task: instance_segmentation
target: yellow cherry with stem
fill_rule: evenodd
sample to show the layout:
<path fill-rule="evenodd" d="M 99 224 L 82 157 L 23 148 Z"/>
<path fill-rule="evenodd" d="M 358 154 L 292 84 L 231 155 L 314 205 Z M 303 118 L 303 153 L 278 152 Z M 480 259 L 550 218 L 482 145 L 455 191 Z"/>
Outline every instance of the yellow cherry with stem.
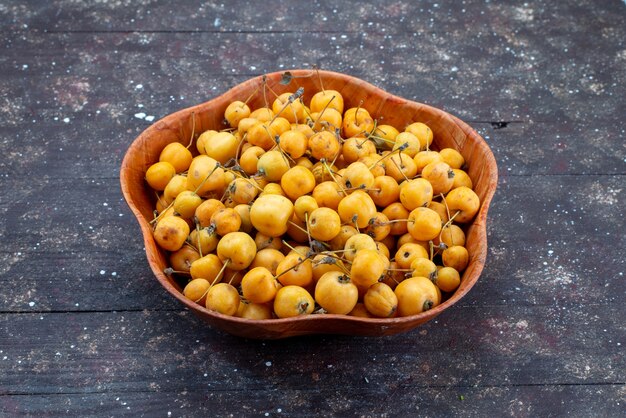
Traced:
<path fill-rule="evenodd" d="M 399 135 L 399 131 L 394 127 L 390 125 L 383 124 L 379 125 L 377 124 L 375 129 L 373 133 L 368 137 L 375 141 L 378 148 L 386 149 L 390 149 L 394 146 L 395 142 L 395 138 Z"/>
<path fill-rule="evenodd" d="M 459 213 L 455 218 L 458 223 L 467 223 L 471 221 L 479 210 L 480 204 L 479 198 L 473 190 L 465 186 L 461 186 L 450 191 L 445 197 L 444 201 L 452 215 Z"/>
<path fill-rule="evenodd" d="M 346 240 L 344 248 L 343 247 L 345 260 L 349 261 L 353 261 L 359 251 L 366 249 L 374 251 L 378 251 L 376 243 L 373 238 L 366 234 L 358 233 L 351 236 Z"/>
<path fill-rule="evenodd" d="M 189 272 L 191 264 L 196 260 L 200 258 L 201 256 L 197 249 L 190 245 L 183 245 L 180 249 L 170 254 L 169 261 L 172 268 L 177 271 Z"/>
<path fill-rule="evenodd" d="M 326 90 L 322 89 L 322 91 L 315 93 L 311 99 L 310 104 L 311 112 L 322 112 L 325 108 L 330 108 L 335 110 L 341 114 L 343 114 L 344 104 L 344 100 L 342 95 L 338 91 L 334 90 Z"/>
<path fill-rule="evenodd" d="M 216 134 L 212 135 L 211 139 L 205 143 L 204 148 L 206 155 L 214 159 L 224 165 L 226 162 L 235 157 L 239 146 L 240 142 L 231 132 L 219 132 Z"/>
<path fill-rule="evenodd" d="M 398 305 L 398 300 L 392 288 L 383 282 L 377 282 L 368 288 L 364 296 L 363 301 L 366 308 L 371 314 L 377 317 L 386 318 L 393 317 L 396 313 Z"/>
<path fill-rule="evenodd" d="M 196 147 L 199 153 L 201 154 L 205 154 L 205 145 L 210 142 L 211 138 L 219 132 L 215 130 L 208 130 L 200 134 L 200 135 L 196 141 Z"/>
<path fill-rule="evenodd" d="M 244 276 L 241 282 L 241 286 L 243 297 L 250 302 L 259 303 L 265 303 L 273 300 L 278 290 L 279 285 L 272 273 L 266 267 L 256 267 L 249 270 Z"/>
<path fill-rule="evenodd" d="M 203 278 L 197 278 L 192 280 L 183 288 L 183 294 L 189 299 L 201 305 L 205 305 L 206 301 L 206 296 L 210 287 L 210 282 Z"/>
<path fill-rule="evenodd" d="M 229 125 L 233 128 L 237 128 L 241 120 L 250 116 L 251 112 L 250 107 L 246 103 L 239 101 L 232 101 L 227 107 L 224 112 L 224 116 Z"/>
<path fill-rule="evenodd" d="M 285 255 L 276 249 L 272 248 L 265 248 L 258 251 L 253 261 L 249 267 L 251 269 L 258 267 L 264 267 L 270 271 L 274 276 L 278 266 L 283 259 L 284 261 Z"/>
<path fill-rule="evenodd" d="M 341 272 L 334 271 L 330 271 L 322 275 L 316 284 L 315 289 L 315 300 L 328 314 L 338 314 L 345 315 L 352 311 L 358 301 L 359 291 L 357 287 L 351 280 L 349 276 Z"/>
<path fill-rule="evenodd" d="M 434 194 L 446 193 L 453 187 L 455 173 L 446 162 L 433 162 L 424 167 L 421 173 L 422 178 L 428 181 L 432 186 Z"/>
<path fill-rule="evenodd" d="M 296 165 L 296 166 L 289 168 L 283 175 L 280 180 L 281 186 L 285 193 L 292 201 L 296 201 L 296 199 L 313 191 L 316 185 L 315 177 L 311 171 L 305 167 Z"/>
<path fill-rule="evenodd" d="M 211 220 L 211 228 L 213 228 L 218 235 L 222 236 L 226 235 L 231 232 L 235 232 L 240 230 L 241 224 L 241 218 L 238 212 L 233 208 L 228 207 L 219 209 L 212 215 Z"/>
<path fill-rule="evenodd" d="M 214 282 L 218 282 L 222 279 L 224 270 L 224 263 L 214 254 L 207 254 L 192 263 L 190 269 L 190 274 L 192 278 L 204 278 L 208 280 L 212 283 Z"/>
<path fill-rule="evenodd" d="M 274 237 L 278 237 L 287 232 L 288 224 L 294 212 L 293 202 L 284 196 L 272 194 L 267 194 L 258 197 L 253 203 L 250 210 L 250 220 L 253 226 L 260 232 L 268 236 Z"/>
<path fill-rule="evenodd" d="M 226 283 L 218 283 L 208 289 L 206 297 L 206 308 L 210 310 L 218 312 L 225 315 L 234 316 L 238 310 L 241 298 L 236 288 L 230 284 Z"/>
<path fill-rule="evenodd" d="M 300 286 L 288 285 L 279 289 L 274 300 L 273 306 L 275 314 L 280 318 L 284 318 L 295 317 L 301 315 L 311 314 L 315 307 L 315 302 L 313 298 L 307 290 Z"/>
<path fill-rule="evenodd" d="M 172 178 L 176 175 L 176 168 L 169 162 L 165 161 L 161 161 L 151 165 L 147 170 L 145 176 L 146 181 L 151 188 L 157 191 L 163 191 Z"/>
<path fill-rule="evenodd" d="M 289 170 L 290 166 L 289 162 L 285 156 L 278 150 L 272 150 L 266 152 L 259 157 L 257 164 L 257 172 L 259 176 L 261 176 L 271 182 L 279 182 L 285 173 Z"/>
<path fill-rule="evenodd" d="M 203 201 L 201 197 L 193 191 L 185 190 L 178 194 L 173 203 L 173 207 L 176 213 L 177 213 L 182 217 L 187 219 L 191 219 L 194 215 L 197 208 Z"/>
<path fill-rule="evenodd" d="M 438 272 L 437 267 L 433 261 L 427 258 L 417 257 L 411 263 L 410 267 L 411 271 L 411 275 L 415 277 L 426 277 L 435 282 L 437 278 Z"/>
<path fill-rule="evenodd" d="M 159 157 L 159 161 L 167 161 L 173 165 L 177 173 L 180 173 L 186 171 L 191 163 L 193 157 L 190 151 L 182 144 L 178 142 L 174 142 L 165 146 L 161 152 Z"/>
<path fill-rule="evenodd" d="M 233 270 L 242 270 L 248 267 L 254 259 L 256 252 L 256 245 L 253 239 L 246 233 L 238 231 L 228 233 L 221 238 L 216 248 L 217 252 L 217 255 L 223 263 Z"/>
<path fill-rule="evenodd" d="M 440 303 L 440 297 L 436 287 L 429 278 L 422 277 L 411 277 L 399 283 L 394 291 L 398 299 L 398 316 L 405 316 L 414 315 L 431 309 Z"/>
<path fill-rule="evenodd" d="M 308 257 L 297 252 L 291 252 L 285 256 L 285 257 L 279 264 L 276 271 L 276 278 L 283 286 L 294 285 L 305 287 L 313 282 L 313 274 L 311 261 Z"/>
<path fill-rule="evenodd" d="M 272 108 L 275 115 L 274 118 L 281 116 L 288 120 L 291 123 L 296 123 L 305 119 L 305 114 L 304 105 L 298 100 L 304 92 L 304 88 L 298 88 L 296 92 L 292 93 L 284 93 L 278 96 L 273 103 Z"/>
<path fill-rule="evenodd" d="M 385 273 L 389 266 L 389 260 L 378 252 L 379 251 L 368 249 L 362 249 L 357 251 L 355 257 L 353 258 L 350 270 L 350 276 L 353 282 L 360 290 L 365 291 L 372 285 L 380 280 L 384 277 Z"/>
<path fill-rule="evenodd" d="M 296 215 L 301 221 L 306 222 L 307 218 L 313 211 L 319 207 L 318 203 L 314 197 L 310 195 L 304 195 L 297 198 L 294 203 L 294 211 Z"/>
<path fill-rule="evenodd" d="M 438 236 L 442 228 L 442 223 L 439 214 L 431 209 L 424 207 L 419 207 L 410 212 L 408 219 L 407 226 L 408 231 L 417 241 L 427 241 L 432 240 Z"/>
<path fill-rule="evenodd" d="M 358 137 L 352 137 L 345 140 L 342 147 L 342 153 L 344 160 L 348 163 L 352 163 L 358 161 L 362 158 L 367 156 L 376 154 L 376 148 L 375 144 L 371 140 Z"/>
<path fill-rule="evenodd" d="M 187 176 L 187 189 L 193 191 L 199 195 L 203 195 L 212 191 L 218 190 L 224 186 L 224 179 L 223 181 L 224 171 L 219 162 L 212 158 L 206 155 L 199 155 L 193 159 L 189 168 Z"/>
<path fill-rule="evenodd" d="M 458 245 L 447 247 L 442 253 L 442 262 L 445 267 L 451 267 L 460 272 L 464 271 L 467 266 L 469 262 L 469 255 L 468 251 L 465 247 Z"/>
<path fill-rule="evenodd" d="M 169 251 L 176 251 L 180 249 L 185 242 L 190 231 L 188 223 L 183 219 L 177 216 L 166 216 L 159 220 L 157 223 L 153 234 L 156 242 L 162 248 Z"/>
<path fill-rule="evenodd" d="M 410 211 L 418 207 L 427 207 L 432 200 L 434 191 L 430 182 L 422 178 L 417 178 L 404 181 L 399 187 L 399 198 L 404 207 Z"/>
<path fill-rule="evenodd" d="M 395 137 L 394 144 L 392 149 L 395 150 L 403 147 L 405 154 L 412 158 L 420 151 L 420 140 L 413 134 L 407 131 L 400 133 Z"/>
<path fill-rule="evenodd" d="M 345 170 L 342 180 L 343 186 L 347 189 L 369 189 L 373 187 L 375 179 L 372 173 L 364 163 L 356 161 L 350 164 Z"/>
<path fill-rule="evenodd" d="M 425 149 L 427 150 L 431 144 L 433 140 L 433 133 L 431 129 L 425 124 L 420 122 L 416 122 L 407 126 L 405 129 L 406 132 L 410 132 L 418 138 L 420 143 L 420 149 L 424 150 Z"/>
<path fill-rule="evenodd" d="M 305 218 L 310 236 L 315 239 L 321 241 L 330 241 L 338 235 L 341 229 L 341 220 L 339 214 L 335 211 L 329 208 L 321 207 L 321 208 L 314 209 L 310 215 L 305 214 Z"/>
<path fill-rule="evenodd" d="M 342 131 L 345 138 L 361 136 L 359 137 L 366 137 L 375 129 L 375 123 L 373 118 L 372 118 L 367 110 L 361 107 L 362 101 L 358 107 L 349 109 L 345 111 L 342 126 Z"/>
<path fill-rule="evenodd" d="M 205 254 L 208 254 L 214 251 L 217 246 L 219 239 L 214 230 L 214 228 L 203 228 L 198 224 L 196 224 L 196 228 L 190 234 L 188 239 L 189 243 L 195 247 L 199 253 L 201 257 Z"/>
<path fill-rule="evenodd" d="M 451 267 L 443 267 L 438 270 L 437 274 L 437 278 L 435 281 L 435 283 L 440 290 L 446 292 L 452 292 L 457 289 L 460 284 L 461 280 L 459 272 L 455 268 Z"/>
<path fill-rule="evenodd" d="M 352 193 L 344 197 L 339 203 L 337 210 L 342 222 L 355 226 L 358 229 L 365 228 L 368 226 L 369 222 L 375 215 L 377 211 L 376 206 L 370 196 L 365 191 L 357 190 Z"/>

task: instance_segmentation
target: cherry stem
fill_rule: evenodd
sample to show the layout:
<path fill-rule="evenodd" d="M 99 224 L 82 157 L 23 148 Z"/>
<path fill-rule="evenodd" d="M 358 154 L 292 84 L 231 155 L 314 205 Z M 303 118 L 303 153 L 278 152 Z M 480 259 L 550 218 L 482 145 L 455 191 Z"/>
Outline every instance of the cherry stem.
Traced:
<path fill-rule="evenodd" d="M 363 103 L 363 99 L 362 101 L 361 99 L 356 109 L 355 114 L 355 124 L 357 124 L 358 114 L 361 107 Z"/>
<path fill-rule="evenodd" d="M 351 251 L 354 251 L 350 249 L 344 249 L 342 250 L 332 250 L 324 251 L 323 254 L 327 254 L 327 252 L 330 256 L 331 252 L 333 254 L 339 253 L 343 253 Z"/>
<path fill-rule="evenodd" d="M 282 154 L 283 158 L 285 158 L 290 161 L 295 165 L 297 164 L 295 160 L 286 152 L 280 147 L 280 138 L 277 134 L 274 140 L 276 142 L 275 143 L 270 150 L 270 151 L 276 149 Z"/>
<path fill-rule="evenodd" d="M 332 254 L 335 251 L 326 251 L 322 253 L 319 254 L 321 254 L 332 259 L 336 260 L 341 261 L 341 265 L 335 262 L 332 263 L 324 262 L 326 260 L 322 259 L 315 262 L 316 265 L 321 264 L 332 264 L 336 265 L 341 269 L 342 269 L 345 274 L 349 276 L 350 272 L 343 264 L 344 263 L 352 264 L 352 262 Z"/>
<path fill-rule="evenodd" d="M 305 257 L 307 255 L 304 255 L 299 252 L 291 245 L 288 242 L 284 240 L 282 240 L 282 243 L 288 247 L 290 249 L 300 255 Z"/>
<path fill-rule="evenodd" d="M 339 132 L 338 128 L 335 132 L 335 135 L 337 139 L 340 144 L 343 144 L 343 142 L 338 132 Z M 333 160 L 331 163 L 331 165 L 334 165 L 338 158 L 341 153 L 339 152 L 338 152 L 333 159 Z"/>
<path fill-rule="evenodd" d="M 315 67 L 315 70 L 318 77 L 318 79 L 320 83 L 320 87 L 323 93 L 325 93 L 325 91 L 323 83 L 321 76 L 317 67 Z"/>
<path fill-rule="evenodd" d="M 383 156 L 373 164 L 367 168 L 371 170 L 373 168 L 378 164 L 379 164 L 384 160 L 388 158 L 393 155 L 393 151 L 392 153 L 389 153 Z"/>
<path fill-rule="evenodd" d="M 161 211 L 161 213 L 148 223 L 151 224 L 152 224 L 159 221 L 162 217 L 169 209 L 173 207 L 174 203 L 174 201 L 172 201 L 168 206 Z"/>
<path fill-rule="evenodd" d="M 306 261 L 309 259 L 305 256 L 301 256 L 304 257 L 296 264 L 290 267 L 284 271 L 279 274 L 275 275 L 274 278 L 276 280 L 281 276 L 290 271 L 297 268 L 298 267 Z M 296 253 L 300 255 L 302 254 L 298 253 Z"/>
<path fill-rule="evenodd" d="M 276 145 L 276 141 L 274 137 L 272 137 L 272 134 L 270 130 L 269 129 L 268 125 L 271 125 L 272 121 L 273 123 L 273 118 L 267 125 L 264 122 L 262 125 L 264 129 L 265 129 L 269 137 L 273 140 L 275 145 Z"/>
<path fill-rule="evenodd" d="M 383 141 L 391 144 L 395 144 L 395 141 L 384 138 L 373 134 L 372 134 L 368 136 L 368 139 L 372 139 L 371 138 Z"/>
<path fill-rule="evenodd" d="M 261 85 L 259 85 L 244 102 L 247 106 L 248 103 L 252 98 L 258 91 L 260 89 Z"/>
<path fill-rule="evenodd" d="M 449 219 L 451 218 L 449 208 L 445 199 L 445 195 L 444 197 L 443 193 L 441 193 L 439 194 L 442 199 L 443 202 L 445 206 L 448 218 Z"/>
<path fill-rule="evenodd" d="M 231 259 L 227 259 L 222 267 L 211 284 L 209 288 L 209 289 L 215 285 L 221 277 L 220 277 L 223 273 L 231 261 Z M 208 293 L 208 288 L 207 291 Z"/>
<path fill-rule="evenodd" d="M 289 96 L 287 101 L 283 107 L 281 109 L 270 121 L 270 125 L 278 116 L 289 106 L 296 100 L 300 98 L 303 94 L 305 90 L 301 87 L 297 89 L 297 91 Z M 277 94 L 272 91 L 277 97 L 279 96 Z M 294 116 L 295 114 L 295 109 L 292 108 L 294 112 Z"/>
<path fill-rule="evenodd" d="M 238 145 L 236 153 L 235 160 L 238 161 L 240 160 L 239 155 L 241 151 L 243 145 L 246 139 L 247 133 L 248 132 L 245 132 L 240 141 Z"/>
<path fill-rule="evenodd" d="M 386 276 L 390 278 L 397 284 L 401 283 L 397 281 L 393 276 L 394 275 L 388 275 Z M 389 268 L 388 270 L 390 270 Z"/>
<path fill-rule="evenodd" d="M 357 142 L 357 146 L 359 149 L 362 148 L 363 144 L 369 140 L 370 139 L 369 137 L 365 137 L 365 139 L 360 143 Z"/>
<path fill-rule="evenodd" d="M 409 180 L 407 176 L 405 174 L 401 168 L 395 161 L 396 160 L 391 159 L 392 163 L 397 167 L 400 173 L 404 178 L 407 182 Z M 400 160 L 402 159 L 402 155 L 401 152 L 399 152 Z M 401 162 L 402 164 L 402 161 Z"/>
<path fill-rule="evenodd" d="M 308 230 L 306 230 L 291 220 L 287 222 L 301 231 L 307 234 L 308 237 L 309 235 L 309 244 L 310 242 L 310 236 L 308 232 Z"/>
<path fill-rule="evenodd" d="M 267 108 L 269 108 L 269 106 L 266 93 L 267 83 L 266 75 L 263 75 L 262 80 L 263 92 L 263 96 L 266 109 Z"/>
<path fill-rule="evenodd" d="M 309 212 L 305 212 L 305 218 L 306 232 L 308 237 L 309 245 L 312 249 L 313 248 L 312 241 L 309 228 L 308 213 Z"/>
<path fill-rule="evenodd" d="M 460 212 L 457 211 L 453 216 L 449 218 L 449 219 L 443 226 L 439 234 L 439 241 L 442 242 L 441 240 L 444 229 L 449 227 L 452 223 L 456 217 Z M 447 206 L 446 204 L 446 208 L 447 210 Z"/>
<path fill-rule="evenodd" d="M 337 181 L 337 180 L 334 176 L 331 167 L 329 167 L 325 159 L 320 160 L 320 161 L 326 169 L 333 180 L 340 188 L 344 195 L 347 195 L 346 191 L 341 183 Z"/>
<path fill-rule="evenodd" d="M 311 113 L 310 113 L 308 108 L 305 106 L 303 106 L 303 109 L 306 114 L 306 119 L 310 120 L 310 122 L 313 122 L 313 118 Z M 312 127 L 311 123 L 308 123 L 310 127 Z M 305 123 L 307 123 L 306 121 L 305 119 Z M 300 100 L 302 101 L 301 97 Z"/>
<path fill-rule="evenodd" d="M 195 112 L 193 112 L 191 113 L 192 119 L 192 131 L 189 143 L 186 148 L 189 149 L 191 146 L 192 145 L 195 134 Z"/>
<path fill-rule="evenodd" d="M 393 223 L 402 222 L 408 222 L 411 220 L 407 219 L 395 219 L 384 222 L 381 222 L 379 225 L 383 226 L 388 225 Z"/>
<path fill-rule="evenodd" d="M 238 272 L 236 270 L 230 278 L 228 282 L 229 286 L 232 283 L 233 279 L 237 276 Z"/>
<path fill-rule="evenodd" d="M 280 96 L 269 86 L 270 85 L 266 83 L 266 86 L 269 91 L 277 97 Z"/>
<path fill-rule="evenodd" d="M 196 221 L 195 226 L 196 226 L 197 240 L 197 249 L 202 259 L 203 255 L 200 240 L 200 226 L 199 222 Z"/>
<path fill-rule="evenodd" d="M 319 114 L 318 117 L 318 121 L 322 116 L 323 114 L 329 106 L 331 102 L 335 99 L 336 96 L 334 94 L 329 101 L 326 104 L 322 110 Z"/>
<path fill-rule="evenodd" d="M 198 194 L 197 193 L 211 176 L 211 175 L 222 165 L 218 162 L 217 161 L 215 166 L 200 183 L 196 188 L 194 191 L 195 194 Z"/>

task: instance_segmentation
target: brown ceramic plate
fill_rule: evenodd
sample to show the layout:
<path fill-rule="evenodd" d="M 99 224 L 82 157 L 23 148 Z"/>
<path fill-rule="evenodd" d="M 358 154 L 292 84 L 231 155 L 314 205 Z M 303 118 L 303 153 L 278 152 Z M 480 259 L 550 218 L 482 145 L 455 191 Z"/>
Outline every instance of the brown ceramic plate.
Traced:
<path fill-rule="evenodd" d="M 372 319 L 329 314 L 311 315 L 287 319 L 251 320 L 223 315 L 209 310 L 187 299 L 182 295 L 180 286 L 163 272 L 168 265 L 167 254 L 156 245 L 149 222 L 153 218 L 154 194 L 144 182 L 146 168 L 158 160 L 160 152 L 168 143 L 177 141 L 187 144 L 191 135 L 194 115 L 196 133 L 211 129 L 223 129 L 223 113 L 228 104 L 236 99 L 244 101 L 254 93 L 262 83 L 262 77 L 251 79 L 233 88 L 221 96 L 202 104 L 173 113 L 151 125 L 129 147 L 121 167 L 121 188 L 126 201 L 138 220 L 143 234 L 148 262 L 157 279 L 165 289 L 193 312 L 212 326 L 243 337 L 266 339 L 275 339 L 308 334 L 339 334 L 373 336 L 390 335 L 410 330 L 432 319 L 459 301 L 477 281 L 484 265 L 487 252 L 486 221 L 489 205 L 497 185 L 497 167 L 493 154 L 482 137 L 463 121 L 439 109 L 392 95 L 362 80 L 343 74 L 325 71 L 316 72 L 309 70 L 291 70 L 288 75 L 279 72 L 266 75 L 267 82 L 277 94 L 303 87 L 305 104 L 320 87 L 320 76 L 325 89 L 338 90 L 344 98 L 346 109 L 362 104 L 379 123 L 390 124 L 400 129 L 412 122 L 424 122 L 434 131 L 434 146 L 438 149 L 449 147 L 458 150 L 464 157 L 469 167 L 468 172 L 482 205 L 473 222 L 467 226 L 466 232 L 470 261 L 463 275 L 460 287 L 446 300 L 435 308 L 417 315 L 388 319 Z M 263 106 L 263 96 L 257 93 L 249 103 L 252 109 Z"/>

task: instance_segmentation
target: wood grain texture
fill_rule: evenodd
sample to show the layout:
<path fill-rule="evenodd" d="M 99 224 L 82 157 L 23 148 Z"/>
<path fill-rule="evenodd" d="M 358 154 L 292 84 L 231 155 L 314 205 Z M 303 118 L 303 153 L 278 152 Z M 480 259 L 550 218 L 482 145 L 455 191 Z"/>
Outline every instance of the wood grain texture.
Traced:
<path fill-rule="evenodd" d="M 6 0 L 0 7 L 0 235 L 0 416 L 130 416 L 263 415 L 346 416 L 621 416 L 625 401 L 623 347 L 625 343 L 624 224 L 625 112 L 626 10 L 621 1 L 519 2 L 515 1 L 359 2 L 300 2 L 292 8 L 269 2 L 261 9 L 243 1 L 178 5 L 152 0 L 127 6 L 127 2 L 25 2 Z M 392 337 L 372 338 L 316 336 L 264 343 L 235 338 L 207 326 L 184 309 L 155 280 L 146 263 L 140 231 L 120 194 L 118 172 L 127 145 L 154 121 L 178 109 L 200 104 L 261 73 L 314 65 L 361 78 L 393 94 L 441 108 L 469 123 L 490 144 L 499 166 L 499 185 L 490 210 L 488 260 L 480 280 L 460 302 L 418 330 Z"/>

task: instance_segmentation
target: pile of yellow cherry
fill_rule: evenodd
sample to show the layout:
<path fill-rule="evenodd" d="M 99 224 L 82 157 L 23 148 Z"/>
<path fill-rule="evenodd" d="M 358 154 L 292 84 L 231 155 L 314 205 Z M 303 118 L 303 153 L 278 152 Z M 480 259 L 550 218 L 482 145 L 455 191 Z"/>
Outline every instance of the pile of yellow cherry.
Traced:
<path fill-rule="evenodd" d="M 274 95 L 272 104 L 252 110 L 245 101 L 233 101 L 225 110 L 226 129 L 204 131 L 187 146 L 176 141 L 164 147 L 158 161 L 148 168 L 144 179 L 158 193 L 153 224 L 155 242 L 168 253 L 171 267 L 164 272 L 181 280 L 184 296 L 221 314 L 252 319 L 285 318 L 308 314 L 336 314 L 384 318 L 413 315 L 435 307 L 460 285 L 461 274 L 470 262 L 462 226 L 472 221 L 480 205 L 461 154 L 452 148 L 433 150 L 433 131 L 419 120 L 401 128 L 377 123 L 363 106 L 344 110 L 344 98 L 337 90 L 322 90 L 314 94 L 307 107 L 302 98 L 303 90 Z M 189 150 L 194 142 L 197 153 Z"/>

